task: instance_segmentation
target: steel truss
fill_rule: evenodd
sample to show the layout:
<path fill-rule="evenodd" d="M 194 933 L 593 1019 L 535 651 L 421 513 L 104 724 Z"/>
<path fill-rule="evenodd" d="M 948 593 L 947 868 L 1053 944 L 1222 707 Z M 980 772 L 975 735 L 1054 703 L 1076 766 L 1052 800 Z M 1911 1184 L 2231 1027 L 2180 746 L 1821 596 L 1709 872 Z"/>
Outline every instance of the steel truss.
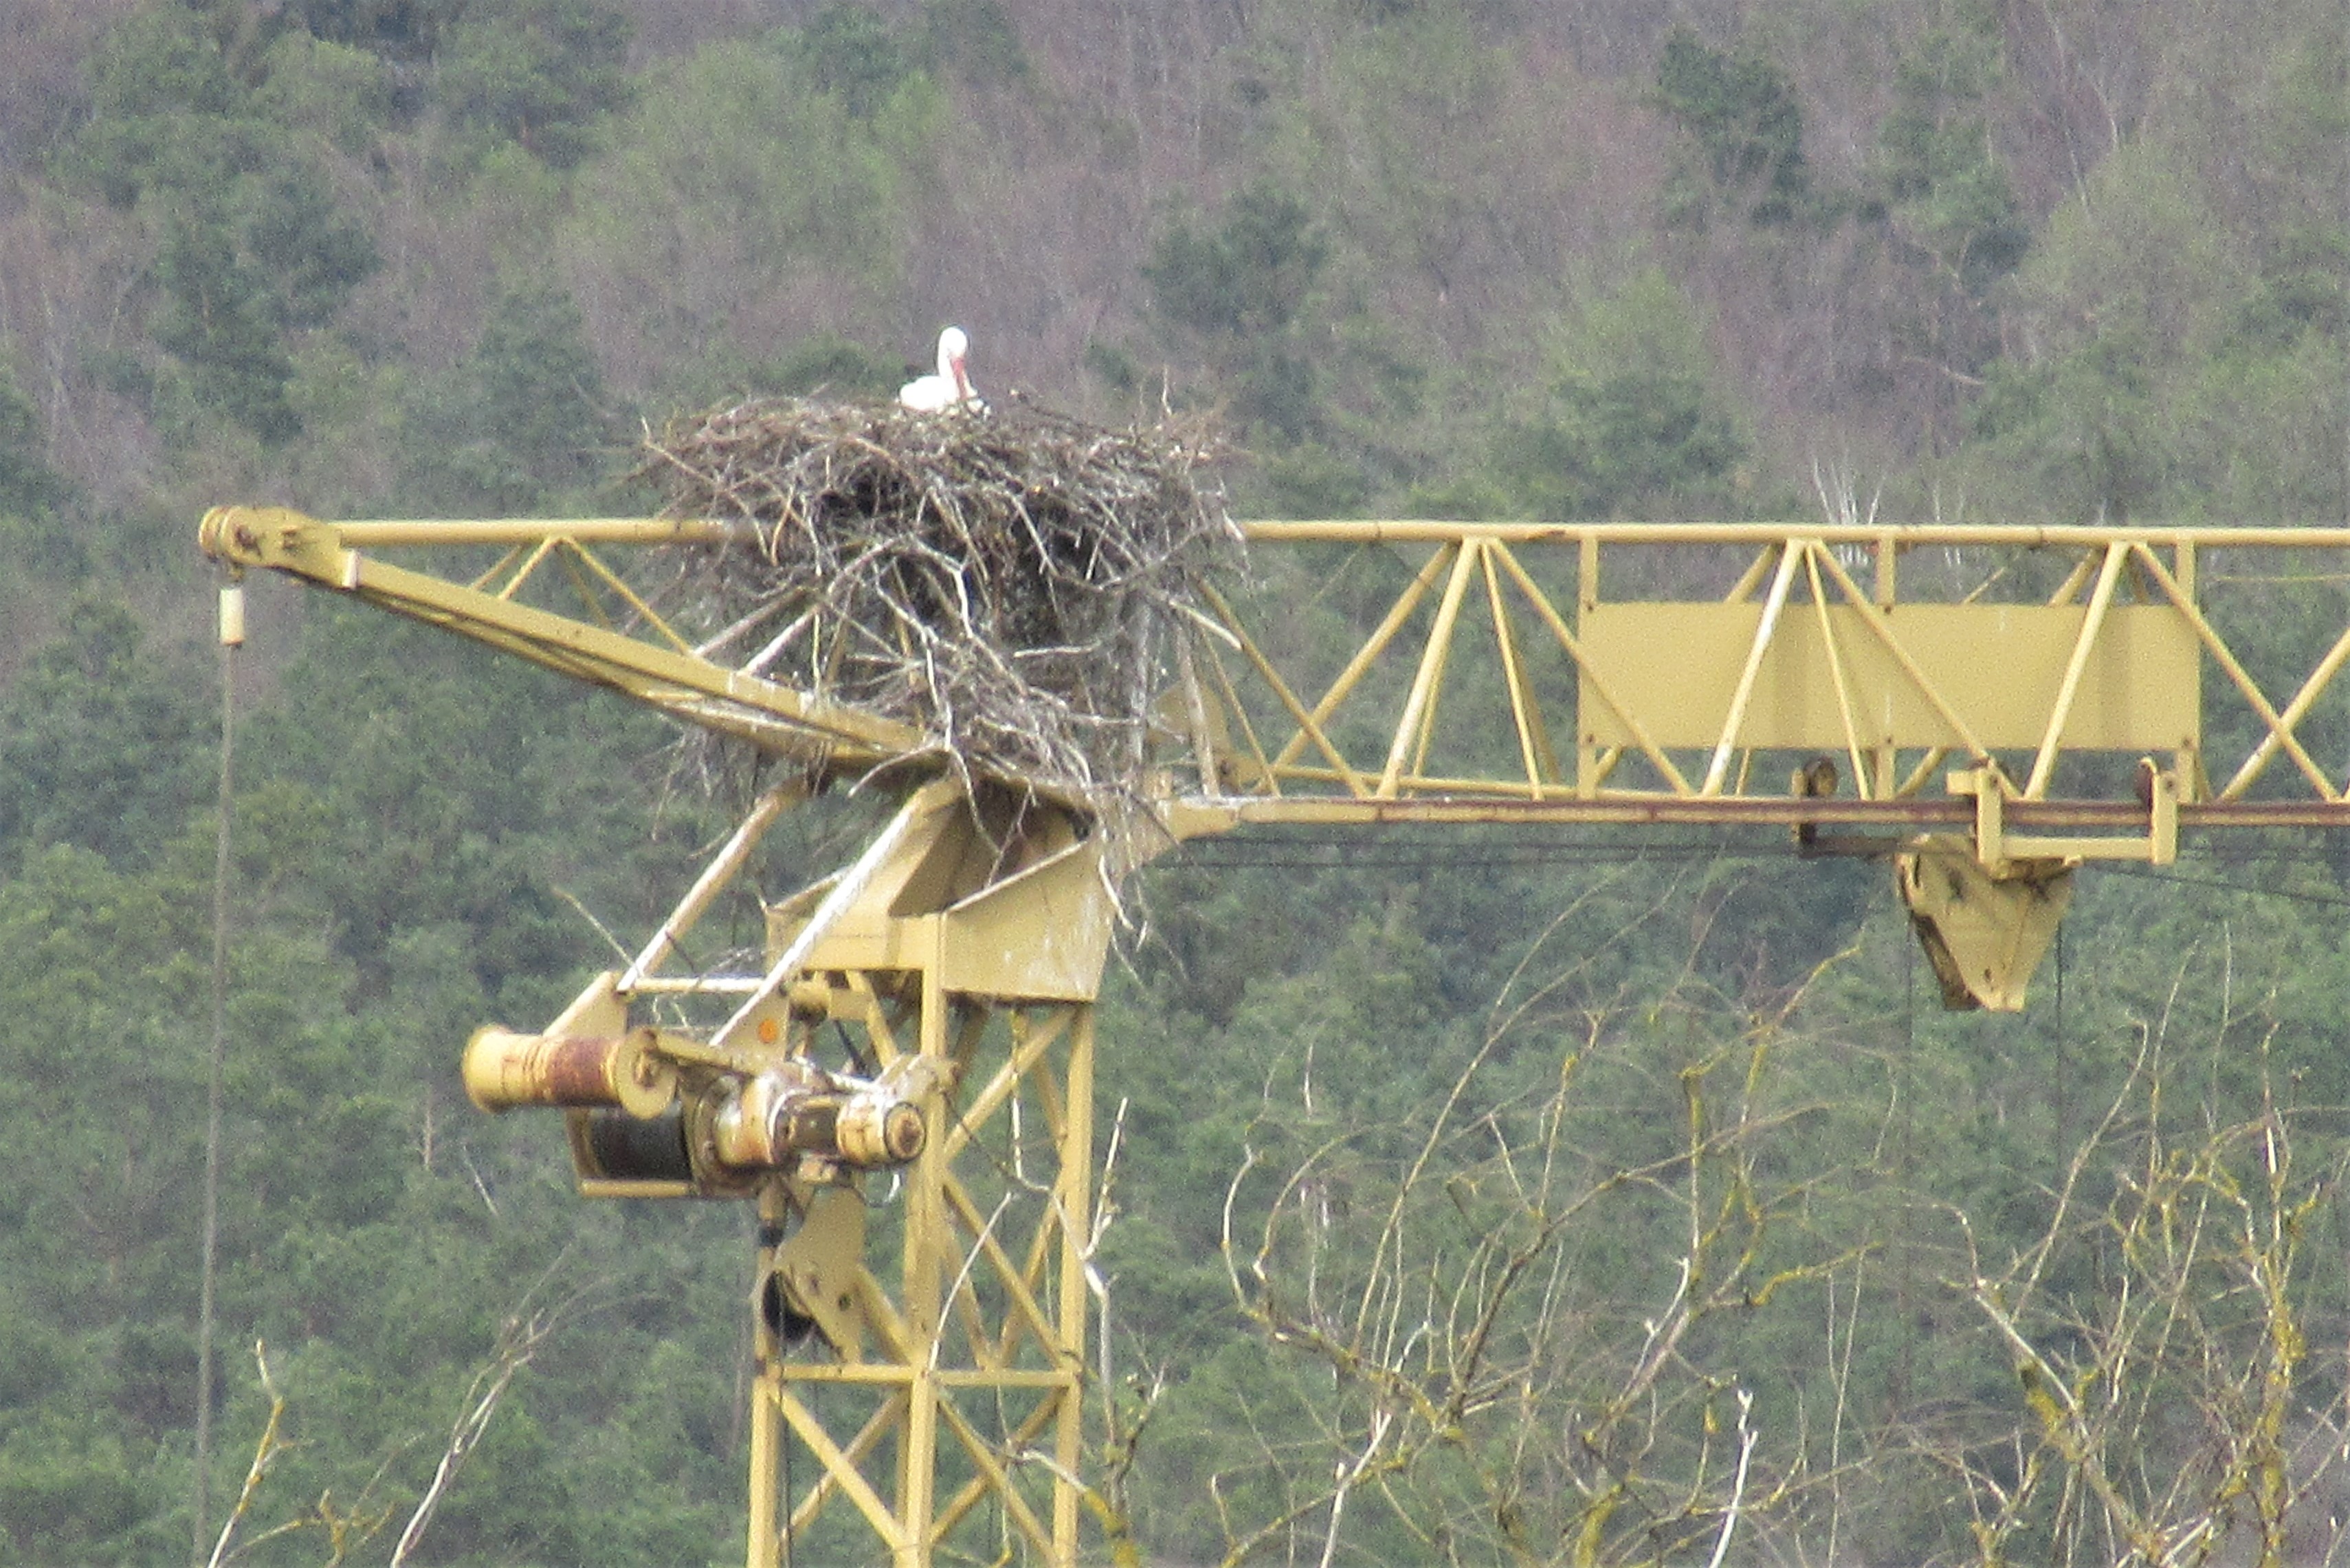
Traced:
<path fill-rule="evenodd" d="M 766 1170 L 727 1167 L 722 1115 L 685 1127 L 693 1170 L 683 1183 L 598 1168 L 582 1186 L 604 1196 L 661 1196 L 686 1189 L 753 1197 L 762 1216 L 753 1425 L 749 1563 L 767 1568 L 831 1506 L 854 1511 L 896 1563 L 923 1564 L 956 1537 L 993 1536 L 990 1556 L 1014 1540 L 1043 1563 L 1074 1563 L 1079 1544 L 1087 1268 L 1099 1223 L 1093 1195 L 1093 1002 L 1112 920 L 1098 842 L 1064 810 L 941 782 L 917 790 L 856 865 L 769 908 L 764 976 L 671 972 L 666 965 L 795 791 L 765 797 L 627 971 L 594 981 L 575 1009 L 718 996 L 733 1013 L 709 1037 L 669 1037 L 663 1048 L 717 1093 L 832 1053 L 883 1081 L 913 1082 L 925 1125 L 920 1152 L 887 1175 L 807 1155 Z M 778 1490 L 787 1440 L 815 1459 L 816 1473 L 795 1497 Z M 589 1109 L 574 1109 L 575 1147 L 592 1144 Z M 896 1269 L 876 1269 L 875 1251 L 894 1251 Z"/>
<path fill-rule="evenodd" d="M 901 1019 L 908 1045 L 965 1064 L 959 1077 L 984 1085 L 967 1105 L 948 1112 L 938 1145 L 903 1172 L 895 1285 L 864 1263 L 855 1225 L 824 1235 L 790 1222 L 812 1213 L 811 1194 L 780 1179 L 761 1200 L 774 1242 L 763 1250 L 763 1279 L 776 1280 L 785 1311 L 762 1313 L 754 1398 L 750 1563 L 777 1563 L 785 1535 L 803 1537 L 828 1505 L 852 1506 L 898 1563 L 924 1563 L 956 1537 L 983 1539 L 991 1559 L 1014 1541 L 1037 1562 L 1075 1563 L 1080 1518 L 1087 1264 L 1096 1222 L 1089 1191 L 1093 1021 L 1090 1004 L 1052 1002 L 1024 1006 L 945 993 L 925 971 L 893 975 L 916 997 Z M 842 1305 L 809 1322 L 829 1248 L 858 1258 Z M 777 1458 L 787 1429 L 819 1469 L 796 1498 L 779 1495 Z M 1001 1054 L 969 1049 L 999 1011 L 1011 1023 Z M 1014 1121 L 1012 1106 L 1030 1106 L 995 1153 L 969 1158 Z M 803 1320 L 798 1348 L 787 1331 Z"/>
<path fill-rule="evenodd" d="M 2083 862 L 2167 862 L 2188 829 L 2350 826 L 2350 784 L 2318 763 L 2305 732 L 2343 709 L 2350 628 L 2296 662 L 2212 607 L 2215 577 L 2326 578 L 2350 543 L 2339 529 L 1272 522 L 1246 526 L 1253 550 L 1334 549 L 1401 579 L 1346 652 L 1218 597 L 1203 633 L 1179 639 L 1147 823 L 1101 824 L 1083 803 L 1014 779 L 964 781 L 919 732 L 766 671 L 755 624 L 688 632 L 646 596 L 628 551 L 729 548 L 738 536 L 716 523 L 640 519 L 331 524 L 277 509 L 221 508 L 203 520 L 202 546 L 234 571 L 265 566 L 452 631 L 794 761 L 802 781 L 764 796 L 627 969 L 599 977 L 539 1035 L 486 1030 L 468 1054 L 468 1081 L 484 1105 L 565 1104 L 584 1193 L 743 1198 L 762 1214 L 749 1562 L 774 1565 L 786 1534 L 838 1510 L 904 1566 L 948 1552 L 1074 1565 L 1086 1517 L 1111 1513 L 1084 1484 L 1087 1264 L 1097 1234 L 1092 1009 L 1114 917 L 1109 872 L 1190 837 L 1258 824 L 1778 824 L 1814 851 L 1887 855 L 1950 1002 L 2016 1007 Z M 850 867 L 770 908 L 763 973 L 679 971 L 681 941 L 753 858 L 762 834 L 807 789 L 857 778 L 890 780 L 902 808 Z M 816 1461 L 795 1496 L 778 1486 L 786 1443 Z M 1712 575 L 1712 596 L 1659 597 L 1654 586 Z M 2211 714 L 2236 749 L 2212 752 Z"/>

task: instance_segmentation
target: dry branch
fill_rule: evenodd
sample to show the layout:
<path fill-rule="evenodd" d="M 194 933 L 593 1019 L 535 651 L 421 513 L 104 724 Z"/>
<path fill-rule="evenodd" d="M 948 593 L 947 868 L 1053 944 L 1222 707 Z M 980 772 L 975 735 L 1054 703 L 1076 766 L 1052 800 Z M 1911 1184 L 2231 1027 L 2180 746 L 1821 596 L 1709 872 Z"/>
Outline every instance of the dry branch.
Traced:
<path fill-rule="evenodd" d="M 777 400 L 719 409 L 650 437 L 639 475 L 662 490 L 665 514 L 750 524 L 755 544 L 679 554 L 684 592 L 732 649 L 723 657 L 831 699 L 918 726 L 930 751 L 964 770 L 1075 791 L 1100 804 L 1131 794 L 1140 784 L 1153 701 L 1168 683 L 1174 642 L 1196 618 L 1196 590 L 1208 573 L 1237 564 L 1241 538 L 1203 471 L 1216 452 L 1205 430 L 1107 431 L 1026 409 L 920 415 L 893 408 Z"/>

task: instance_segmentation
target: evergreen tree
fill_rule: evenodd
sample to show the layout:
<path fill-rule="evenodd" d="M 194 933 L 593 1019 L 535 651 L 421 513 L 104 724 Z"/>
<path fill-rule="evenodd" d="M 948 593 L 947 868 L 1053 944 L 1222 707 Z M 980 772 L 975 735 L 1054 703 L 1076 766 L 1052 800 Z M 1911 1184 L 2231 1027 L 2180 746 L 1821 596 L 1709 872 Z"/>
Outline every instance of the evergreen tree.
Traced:
<path fill-rule="evenodd" d="M 487 144 L 511 140 L 553 168 L 567 169 L 580 162 L 595 148 L 598 121 L 627 103 L 631 94 L 624 62 L 631 28 L 626 12 L 610 0 L 520 0 L 516 4 L 473 7 L 451 30 L 441 58 L 433 94 L 452 127 Z"/>
<path fill-rule="evenodd" d="M 815 90 L 834 97 L 853 119 L 868 121 L 879 112 L 913 68 L 912 61 L 885 20 L 868 6 L 851 0 L 837 0 L 817 12 L 797 33 L 792 46 L 800 69 Z"/>
<path fill-rule="evenodd" d="M 153 184 L 217 192 L 233 176 L 247 140 L 236 117 L 244 95 L 215 40 L 186 6 L 151 0 L 133 10 L 102 37 L 91 60 L 91 88 L 87 122 L 61 152 L 62 169 L 93 183 L 112 205 L 129 207 Z"/>
<path fill-rule="evenodd" d="M 2006 169 L 1991 141 L 1988 99 L 1999 70 L 1999 40 L 1994 21 L 1979 9 L 1958 26 L 1934 28 L 1901 60 L 1895 76 L 1896 106 L 1880 129 L 1876 171 L 1887 219 L 1898 239 L 1929 256 L 1936 271 L 1976 299 L 2018 265 L 2030 242 Z"/>
<path fill-rule="evenodd" d="M 1318 370 L 1303 340 L 1302 325 L 1331 253 L 1329 239 L 1302 201 L 1270 182 L 1258 182 L 1233 195 L 1216 226 L 1205 230 L 1180 217 L 1160 234 L 1143 270 L 1159 317 L 1200 340 L 1246 417 L 1285 442 L 1306 436 L 1315 423 Z"/>
<path fill-rule="evenodd" d="M 222 213 L 199 208 L 174 213 L 167 226 L 156 272 L 164 304 L 153 328 L 156 342 L 189 367 L 191 394 L 197 404 L 272 442 L 283 442 L 299 432 L 301 423 L 287 392 L 294 368 L 279 338 L 271 291 L 252 263 L 240 254 L 234 232 Z"/>
<path fill-rule="evenodd" d="M 1602 518 L 1651 510 L 1667 498 L 1719 492 L 1745 450 L 1704 381 L 1691 377 L 1638 369 L 1594 379 L 1570 379 L 1555 387 L 1547 417 L 1510 427 L 1496 442 L 1495 463 L 1533 514 L 1544 517 Z"/>
<path fill-rule="evenodd" d="M 352 292 L 380 265 L 380 254 L 366 229 L 341 212 L 324 179 L 307 164 L 291 163 L 277 170 L 254 191 L 251 214 L 243 228 L 243 247 L 267 294 L 269 313 L 283 328 L 298 329 L 326 326 L 341 309 Z"/>
<path fill-rule="evenodd" d="M 306 30 L 323 40 L 366 48 L 384 56 L 408 61 L 429 60 L 466 8 L 466 0 L 296 0 L 291 10 Z"/>
<path fill-rule="evenodd" d="M 1655 100 L 1693 142 L 1698 158 L 1680 176 L 1690 189 L 1679 206 L 1683 214 L 1696 215 L 1702 201 L 1719 202 L 1739 210 L 1744 221 L 1760 225 L 1784 223 L 1799 216 L 1811 198 L 1811 175 L 1804 148 L 1804 116 L 1793 80 L 1782 67 L 1754 54 L 1713 49 L 1686 27 L 1677 27 L 1667 38 L 1658 65 Z"/>
<path fill-rule="evenodd" d="M 431 503 L 465 512 L 538 512 L 595 480 L 601 470 L 607 433 L 604 389 L 578 307 L 567 292 L 547 285 L 530 282 L 503 290 L 494 298 L 478 343 L 452 376 L 425 387 L 408 410 L 404 438 L 409 482 Z"/>
<path fill-rule="evenodd" d="M 72 604 L 60 637 L 37 651 L 0 712 L 0 857 L 10 860 L 38 846 L 66 842 L 99 854 L 120 867 L 150 864 L 178 828 L 202 790 L 204 742 L 202 699 L 152 657 L 137 620 L 120 604 L 91 595 Z"/>
<path fill-rule="evenodd" d="M 1722 495 L 1746 450 L 1717 392 L 1711 358 L 1686 297 L 1663 274 L 1650 270 L 1587 303 L 1560 327 L 1553 378 L 1534 408 L 1512 412 L 1493 440 L 1490 470 L 1521 514 L 1542 517 L 1592 518 L 1649 511 Z"/>

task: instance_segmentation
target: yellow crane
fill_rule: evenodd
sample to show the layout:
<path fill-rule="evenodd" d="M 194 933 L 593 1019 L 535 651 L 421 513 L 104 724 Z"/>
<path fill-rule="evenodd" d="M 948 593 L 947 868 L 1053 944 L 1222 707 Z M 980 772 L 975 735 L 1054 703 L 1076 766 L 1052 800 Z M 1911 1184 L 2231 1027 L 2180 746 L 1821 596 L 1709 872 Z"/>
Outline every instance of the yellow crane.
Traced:
<path fill-rule="evenodd" d="M 741 1198 L 761 1217 L 748 1563 L 764 1568 L 827 1508 L 854 1511 L 891 1563 L 913 1568 L 982 1527 L 1015 1535 L 1034 1562 L 1073 1566 L 1086 1539 L 1088 1264 L 1097 1235 L 1093 1006 L 1117 919 L 1112 871 L 1191 839 L 1258 825 L 1760 825 L 1787 827 L 1811 853 L 1886 856 L 1950 1005 L 2014 1010 L 2064 910 L 2074 870 L 2091 860 L 2168 864 L 2185 830 L 2350 826 L 2350 791 L 2301 737 L 2350 655 L 2350 628 L 2281 671 L 2273 648 L 2210 607 L 2210 578 L 2319 576 L 2350 543 L 2334 528 L 1267 521 L 1243 529 L 1256 559 L 1304 547 L 1402 560 L 1385 613 L 1340 657 L 1211 591 L 1159 713 L 1159 745 L 1146 796 L 1115 823 L 1086 801 L 944 765 L 911 728 L 767 676 L 723 636 L 696 642 L 631 587 L 630 552 L 725 548 L 729 524 L 659 519 L 326 522 L 284 509 L 228 507 L 203 520 L 201 546 L 232 573 L 265 567 L 452 631 L 748 743 L 796 766 L 764 795 L 625 967 L 601 974 L 539 1032 L 484 1027 L 465 1050 L 466 1084 L 483 1107 L 560 1106 L 584 1195 Z M 891 792 L 896 814 L 850 866 L 765 908 L 763 960 L 722 972 L 687 962 L 687 940 L 792 805 L 843 777 Z M 817 1464 L 794 1496 L 779 1484 L 787 1432 Z M 1716 593 L 1668 597 L 1659 586 L 1711 579 Z"/>

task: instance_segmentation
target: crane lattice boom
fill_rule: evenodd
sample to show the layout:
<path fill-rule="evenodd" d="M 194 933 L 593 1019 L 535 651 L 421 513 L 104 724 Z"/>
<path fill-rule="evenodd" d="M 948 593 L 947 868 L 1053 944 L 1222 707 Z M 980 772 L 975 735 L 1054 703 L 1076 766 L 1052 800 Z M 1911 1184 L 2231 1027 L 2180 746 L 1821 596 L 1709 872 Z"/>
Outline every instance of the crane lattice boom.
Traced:
<path fill-rule="evenodd" d="M 899 1564 L 925 1564 L 987 1505 L 1045 1563 L 1075 1564 L 1089 1495 L 1083 1472 L 1088 1262 L 1098 1233 L 1092 1125 L 1093 1005 L 1114 925 L 1114 873 L 1187 839 L 1261 824 L 1780 825 L 1811 852 L 1887 856 L 1950 1004 L 2015 1008 L 2086 861 L 2169 862 L 2183 831 L 2350 826 L 2350 786 L 2317 762 L 2304 736 L 2350 657 L 2350 627 L 2299 649 L 2212 591 L 2225 581 L 2319 576 L 2346 545 L 2336 529 L 1266 522 L 1244 528 L 1258 562 L 1312 550 L 1319 601 L 1260 611 L 1213 592 L 1176 649 L 1144 798 L 1107 805 L 951 757 L 912 726 L 826 700 L 820 684 L 759 665 L 757 628 L 690 628 L 634 587 L 633 552 L 727 547 L 736 535 L 718 523 L 645 519 L 328 523 L 280 509 L 221 508 L 203 520 L 202 547 L 234 571 L 265 566 L 456 632 L 801 764 L 764 797 L 627 967 L 599 976 L 543 1032 L 484 1029 L 467 1051 L 468 1086 L 484 1107 L 562 1106 L 582 1190 L 592 1195 L 743 1197 L 763 1219 L 750 1563 L 769 1568 L 784 1535 L 833 1505 L 854 1509 Z M 903 803 L 853 865 L 766 909 L 765 968 L 738 974 L 689 968 L 684 940 L 790 805 L 834 779 L 888 781 Z M 868 1246 L 868 1180 L 886 1170 L 903 1185 L 890 1247 Z M 786 1429 L 817 1459 L 819 1475 L 793 1499 L 775 1486 Z"/>

